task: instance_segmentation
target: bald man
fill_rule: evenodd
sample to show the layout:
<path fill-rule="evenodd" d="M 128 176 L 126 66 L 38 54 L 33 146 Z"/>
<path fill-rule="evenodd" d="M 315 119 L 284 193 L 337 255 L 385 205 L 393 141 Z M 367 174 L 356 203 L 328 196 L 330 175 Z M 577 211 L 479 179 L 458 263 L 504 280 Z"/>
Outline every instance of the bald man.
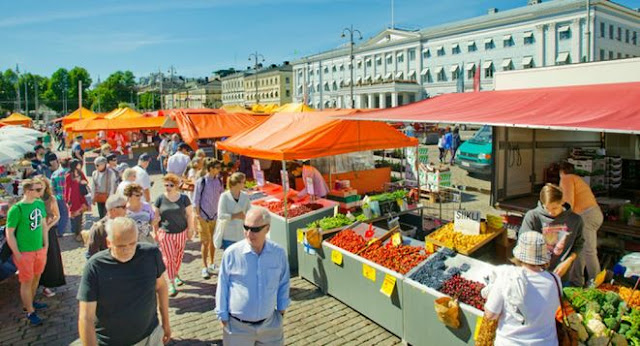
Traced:
<path fill-rule="evenodd" d="M 289 296 L 290 276 L 287 257 L 284 248 L 266 239 L 270 226 L 270 214 L 265 208 L 256 207 L 249 210 L 244 221 L 244 240 L 235 243 L 225 250 L 219 272 L 216 296 L 216 313 L 223 326 L 223 341 L 225 345 L 284 345 L 283 320 L 284 313 L 290 302 Z"/>
<path fill-rule="evenodd" d="M 77 296 L 79 303 L 79 314 L 78 329 L 83 345 L 161 345 L 170 341 L 171 333 L 168 314 L 168 294 L 165 269 L 159 249 L 151 244 L 137 243 L 138 231 L 134 220 L 124 217 L 118 217 L 108 221 L 106 227 L 108 249 L 99 252 L 90 258 L 84 270 Z M 161 326 L 157 318 L 158 303 L 162 321 Z"/>

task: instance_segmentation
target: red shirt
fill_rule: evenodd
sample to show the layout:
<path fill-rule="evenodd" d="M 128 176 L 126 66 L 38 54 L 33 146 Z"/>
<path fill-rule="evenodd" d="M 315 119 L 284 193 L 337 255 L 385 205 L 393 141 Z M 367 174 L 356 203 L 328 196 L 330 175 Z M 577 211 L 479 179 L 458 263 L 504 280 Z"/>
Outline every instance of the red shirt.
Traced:
<path fill-rule="evenodd" d="M 69 211 L 72 213 L 77 211 L 83 207 L 83 205 L 88 205 L 85 196 L 81 192 L 80 187 L 80 183 L 74 179 L 72 177 L 71 173 L 68 173 L 65 178 L 64 201 L 70 206 Z M 86 180 L 83 174 L 81 179 Z"/>

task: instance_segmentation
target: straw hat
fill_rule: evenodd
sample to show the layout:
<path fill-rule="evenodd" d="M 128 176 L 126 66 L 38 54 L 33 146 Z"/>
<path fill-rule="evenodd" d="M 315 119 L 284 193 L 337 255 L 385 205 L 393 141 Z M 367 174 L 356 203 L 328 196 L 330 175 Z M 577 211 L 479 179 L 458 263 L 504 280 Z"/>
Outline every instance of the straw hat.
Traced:
<path fill-rule="evenodd" d="M 549 263 L 550 259 L 550 252 L 548 251 L 546 243 L 542 234 L 534 231 L 530 231 L 520 235 L 518 238 L 517 244 L 513 251 L 513 256 L 521 262 L 532 265 L 543 265 Z"/>

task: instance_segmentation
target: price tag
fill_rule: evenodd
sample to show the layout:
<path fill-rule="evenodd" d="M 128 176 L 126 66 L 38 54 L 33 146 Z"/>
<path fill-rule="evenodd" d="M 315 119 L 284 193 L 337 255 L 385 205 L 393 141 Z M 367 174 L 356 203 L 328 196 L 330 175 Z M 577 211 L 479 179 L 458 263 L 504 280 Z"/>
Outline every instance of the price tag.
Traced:
<path fill-rule="evenodd" d="M 362 275 L 366 278 L 374 282 L 376 281 L 376 273 L 375 269 L 370 266 L 366 264 L 363 264 L 362 267 Z"/>
<path fill-rule="evenodd" d="M 433 243 L 427 241 L 425 244 L 425 249 L 427 253 L 434 253 L 435 251 L 435 247 Z"/>
<path fill-rule="evenodd" d="M 385 296 L 390 297 L 392 294 L 395 288 L 396 284 L 396 279 L 393 275 L 385 274 L 385 276 L 380 292 L 384 294 Z"/>
<path fill-rule="evenodd" d="M 373 238 L 366 244 L 369 245 L 376 241 L 377 239 L 378 238 Z"/>
<path fill-rule="evenodd" d="M 257 170 L 261 170 L 261 168 L 260 161 L 258 159 L 254 159 L 253 161 L 253 165 L 255 166 Z"/>
<path fill-rule="evenodd" d="M 482 316 L 478 316 L 476 320 L 476 326 L 474 332 L 474 341 L 476 341 L 478 339 L 479 333 L 481 329 L 482 321 L 483 320 Z"/>
<path fill-rule="evenodd" d="M 304 237 L 304 232 L 300 229 L 298 229 L 297 232 L 297 242 L 301 244 L 303 243 Z"/>
<path fill-rule="evenodd" d="M 310 177 L 306 177 L 305 182 L 307 191 L 309 195 L 315 195 L 314 185 L 313 180 L 314 179 Z"/>
<path fill-rule="evenodd" d="M 397 246 L 401 245 L 403 241 L 402 239 L 402 235 L 398 232 L 397 232 L 393 234 L 391 239 L 392 241 L 393 246 Z"/>
<path fill-rule="evenodd" d="M 339 211 L 339 205 L 335 205 L 337 206 L 334 206 L 334 211 L 333 216 L 336 217 L 338 215 Z"/>
<path fill-rule="evenodd" d="M 332 250 L 331 257 L 332 262 L 336 264 L 337 265 L 342 265 L 343 260 L 343 256 L 341 252 L 334 250 Z"/>
<path fill-rule="evenodd" d="M 256 175 L 254 176 L 256 180 L 258 186 L 262 187 L 265 183 L 264 175 L 264 171 L 260 170 L 259 170 L 255 172 Z"/>
<path fill-rule="evenodd" d="M 481 213 L 478 211 L 456 210 L 454 216 L 454 230 L 463 234 L 468 235 L 479 235 L 481 228 L 480 224 L 481 218 Z"/>

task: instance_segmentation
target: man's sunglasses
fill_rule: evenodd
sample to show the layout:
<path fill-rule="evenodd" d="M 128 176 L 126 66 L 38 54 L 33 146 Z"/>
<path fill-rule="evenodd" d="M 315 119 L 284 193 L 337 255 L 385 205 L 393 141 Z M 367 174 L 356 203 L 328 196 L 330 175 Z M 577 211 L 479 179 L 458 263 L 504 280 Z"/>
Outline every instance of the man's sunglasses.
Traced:
<path fill-rule="evenodd" d="M 243 225 L 245 231 L 249 231 L 254 233 L 258 233 L 259 232 L 267 226 L 267 225 L 258 226 L 254 227 L 246 226 L 248 225 Z"/>

